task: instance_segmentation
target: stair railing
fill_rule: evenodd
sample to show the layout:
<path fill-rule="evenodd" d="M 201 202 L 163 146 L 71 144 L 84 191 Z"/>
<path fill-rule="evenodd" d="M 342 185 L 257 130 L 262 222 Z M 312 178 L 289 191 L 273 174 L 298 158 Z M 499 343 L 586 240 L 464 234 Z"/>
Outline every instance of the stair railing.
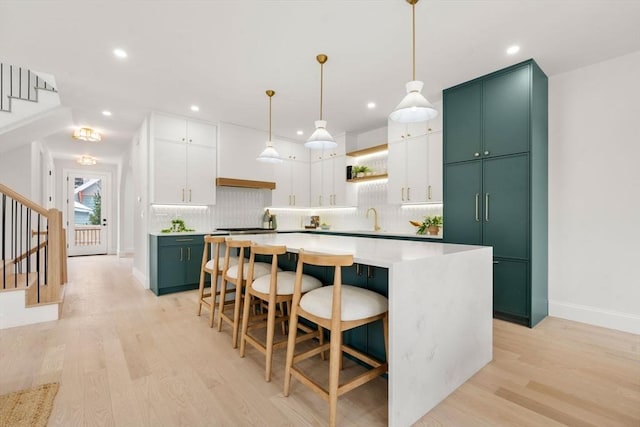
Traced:
<path fill-rule="evenodd" d="M 47 90 L 56 93 L 56 89 L 34 72 L 26 68 L 2 63 L 0 63 L 0 111 L 11 112 L 11 99 L 19 99 L 34 102 L 38 102 L 38 89 Z"/>
<path fill-rule="evenodd" d="M 4 185 L 0 184 L 1 205 L 0 210 L 0 226 L 1 260 L 0 289 L 17 288 L 35 286 L 31 299 L 35 304 L 59 301 L 61 285 L 66 282 L 66 244 L 62 220 L 62 212 L 56 209 L 46 209 L 35 203 Z"/>

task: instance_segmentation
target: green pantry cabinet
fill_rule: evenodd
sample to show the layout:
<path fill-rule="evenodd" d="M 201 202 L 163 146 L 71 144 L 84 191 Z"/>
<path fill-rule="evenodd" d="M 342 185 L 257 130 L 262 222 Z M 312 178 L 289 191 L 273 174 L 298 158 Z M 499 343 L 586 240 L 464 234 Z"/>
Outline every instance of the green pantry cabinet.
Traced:
<path fill-rule="evenodd" d="M 204 246 L 203 235 L 165 236 L 150 235 L 150 288 L 157 295 L 188 290 L 197 289 L 199 284 L 202 257 Z"/>
<path fill-rule="evenodd" d="M 445 90 L 443 94 L 444 124 L 444 197 L 443 214 L 446 222 L 444 242 L 492 246 L 494 257 L 494 313 L 496 317 L 524 324 L 533 327 L 548 314 L 547 279 L 547 122 L 547 110 L 548 86 L 547 77 L 532 59 L 516 65 Z"/>

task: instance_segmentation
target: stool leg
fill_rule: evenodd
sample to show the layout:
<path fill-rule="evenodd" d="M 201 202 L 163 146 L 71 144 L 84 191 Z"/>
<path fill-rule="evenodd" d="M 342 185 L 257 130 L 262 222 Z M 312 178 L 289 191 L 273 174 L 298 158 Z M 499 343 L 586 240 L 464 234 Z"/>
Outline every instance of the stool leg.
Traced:
<path fill-rule="evenodd" d="M 223 275 L 221 282 L 219 301 L 218 318 L 218 331 L 220 332 L 222 329 L 222 314 L 224 309 L 224 305 L 226 298 L 227 282 Z"/>
<path fill-rule="evenodd" d="M 201 269 L 198 292 L 198 299 L 197 316 L 201 315 L 202 302 L 204 293 L 205 279 L 205 275 L 206 273 L 204 269 Z"/>
<path fill-rule="evenodd" d="M 214 316 L 218 294 L 217 288 L 218 284 L 219 272 L 217 268 L 213 275 L 211 275 L 211 295 L 212 299 L 211 304 L 211 309 L 209 321 L 210 327 L 213 328 L 214 322 Z"/>
<path fill-rule="evenodd" d="M 240 311 L 242 300 L 242 282 L 236 284 L 235 294 L 234 313 L 233 322 L 232 345 L 233 349 L 238 347 L 238 338 L 240 322 Z"/>
<path fill-rule="evenodd" d="M 329 425 L 333 427 L 336 425 L 338 392 L 339 380 L 339 371 L 341 367 L 342 352 L 341 349 L 341 336 L 339 324 L 337 328 L 332 328 L 330 343 L 330 357 L 329 364 L 330 362 L 329 385 L 329 402 L 330 410 Z"/>
<path fill-rule="evenodd" d="M 275 330 L 275 323 L 276 311 L 277 309 L 275 299 L 274 301 L 271 297 L 268 303 L 267 322 L 266 349 L 266 364 L 265 379 L 268 383 L 271 379 L 272 361 L 273 349 L 273 345 Z"/>
<path fill-rule="evenodd" d="M 289 322 L 289 331 L 287 348 L 284 383 L 284 389 L 283 393 L 285 397 L 289 396 L 291 381 L 291 371 L 295 350 L 297 334 L 298 320 L 298 308 L 299 298 L 293 301 L 291 311 Z"/>
<path fill-rule="evenodd" d="M 245 290 L 244 304 L 243 311 L 242 324 L 242 328 L 240 338 L 240 357 L 245 357 L 246 339 L 250 314 L 251 304 L 251 295 L 247 287 Z"/>

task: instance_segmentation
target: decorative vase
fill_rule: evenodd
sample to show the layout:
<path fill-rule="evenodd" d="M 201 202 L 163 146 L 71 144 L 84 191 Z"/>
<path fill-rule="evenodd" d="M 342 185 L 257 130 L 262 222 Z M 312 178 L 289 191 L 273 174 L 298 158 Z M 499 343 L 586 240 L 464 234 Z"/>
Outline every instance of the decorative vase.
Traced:
<path fill-rule="evenodd" d="M 432 225 L 427 228 L 429 235 L 438 235 L 439 233 L 440 228 L 441 227 Z"/>
<path fill-rule="evenodd" d="M 357 178 L 361 178 L 364 177 L 364 173 L 362 172 L 358 172 L 356 175 Z"/>

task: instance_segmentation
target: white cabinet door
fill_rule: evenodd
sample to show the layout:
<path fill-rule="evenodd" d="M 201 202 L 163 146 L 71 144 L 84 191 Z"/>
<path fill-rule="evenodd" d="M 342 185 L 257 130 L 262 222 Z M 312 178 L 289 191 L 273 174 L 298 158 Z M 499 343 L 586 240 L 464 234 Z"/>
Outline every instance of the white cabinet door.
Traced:
<path fill-rule="evenodd" d="M 305 161 L 294 161 L 290 163 L 291 169 L 291 184 L 292 206 L 302 207 L 309 206 L 310 181 L 309 177 L 310 177 L 309 163 Z"/>
<path fill-rule="evenodd" d="M 152 122 L 153 130 L 153 136 L 155 139 L 159 139 L 176 142 L 185 143 L 187 134 L 187 122 L 184 118 L 175 117 L 159 114 L 154 114 Z"/>
<path fill-rule="evenodd" d="M 346 182 L 346 167 L 347 161 L 346 156 L 342 155 L 334 157 L 331 161 L 333 164 L 333 195 L 331 200 L 333 206 L 355 206 L 357 203 L 357 187 L 354 185 Z"/>
<path fill-rule="evenodd" d="M 322 193 L 321 206 L 332 206 L 334 197 L 334 168 L 333 157 L 328 157 L 321 161 L 322 165 Z"/>
<path fill-rule="evenodd" d="M 443 144 L 442 131 L 435 131 L 428 134 L 428 175 L 427 202 L 434 203 L 441 203 L 443 199 Z"/>
<path fill-rule="evenodd" d="M 153 149 L 153 180 L 152 203 L 161 204 L 172 204 L 185 203 L 187 189 L 185 181 L 186 173 L 186 159 L 185 144 L 155 139 Z"/>
<path fill-rule="evenodd" d="M 192 121 L 187 121 L 187 143 L 192 144 L 214 147 L 216 146 L 217 138 L 217 130 L 216 126 L 210 125 L 203 123 Z"/>
<path fill-rule="evenodd" d="M 310 162 L 310 206 L 323 206 L 322 202 L 323 186 L 323 162 L 320 160 Z"/>
<path fill-rule="evenodd" d="M 408 123 L 402 123 L 396 122 L 392 120 L 388 120 L 388 141 L 391 142 L 404 140 L 418 136 L 425 135 L 427 132 L 428 126 L 428 122 Z"/>
<path fill-rule="evenodd" d="M 200 205 L 213 205 L 216 201 L 216 186 L 215 182 L 216 176 L 216 153 L 214 147 L 191 144 L 187 144 L 186 192 L 185 203 Z"/>
<path fill-rule="evenodd" d="M 387 193 L 389 204 L 400 204 L 406 202 L 406 145 L 404 141 L 397 141 L 395 142 L 390 142 L 388 148 L 387 170 L 388 176 L 388 188 Z"/>
<path fill-rule="evenodd" d="M 427 176 L 428 160 L 427 155 L 428 147 L 427 136 L 423 136 L 413 137 L 405 141 L 406 147 L 405 151 L 406 165 L 406 185 L 405 202 L 412 203 L 423 203 L 427 201 Z"/>
<path fill-rule="evenodd" d="M 274 169 L 274 180 L 276 184 L 276 188 L 271 192 L 272 200 L 272 206 L 283 207 L 291 206 L 292 202 L 292 167 L 294 162 L 289 160 L 284 160 L 282 163 L 273 165 Z"/>

